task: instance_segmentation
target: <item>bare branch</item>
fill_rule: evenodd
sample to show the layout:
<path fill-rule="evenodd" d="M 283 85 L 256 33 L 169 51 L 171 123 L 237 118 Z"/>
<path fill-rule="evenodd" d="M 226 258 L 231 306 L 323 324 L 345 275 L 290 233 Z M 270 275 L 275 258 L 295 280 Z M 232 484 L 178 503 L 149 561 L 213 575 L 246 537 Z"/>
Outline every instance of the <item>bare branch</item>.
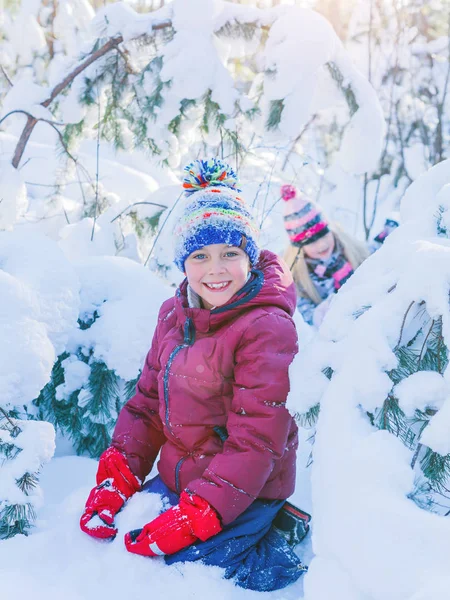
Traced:
<path fill-rule="evenodd" d="M 402 322 L 398 341 L 394 350 L 398 349 L 399 346 L 401 342 L 405 325 L 407 317 L 411 309 L 415 303 L 415 301 L 412 301 L 409 305 L 404 315 Z"/>
<path fill-rule="evenodd" d="M 158 240 L 170 216 L 175 208 L 182 197 L 183 196 L 183 192 L 180 194 L 170 210 L 169 210 L 167 215 L 162 225 L 157 234 L 150 250 L 146 259 L 144 263 L 144 266 L 146 266 L 152 254 Z"/>
<path fill-rule="evenodd" d="M 6 71 L 2 65 L 0 65 L 0 69 L 5 78 L 10 86 L 11 87 L 13 87 L 13 83 L 9 76 L 8 75 Z"/>
<path fill-rule="evenodd" d="M 34 128 L 38 121 L 35 117 L 29 116 L 26 124 L 23 130 L 15 150 L 12 162 L 12 166 L 17 169 L 24 152 L 25 148 Z"/>
<path fill-rule="evenodd" d="M 11 115 L 16 113 L 20 113 L 26 115 L 27 117 L 36 118 L 30 113 L 22 109 L 15 109 L 6 114 L 1 120 L 0 118 L 0 125 Z M 61 122 L 53 121 L 43 118 L 37 118 L 38 121 L 42 121 L 47 123 L 51 125 L 55 125 L 64 126 L 67 124 Z"/>

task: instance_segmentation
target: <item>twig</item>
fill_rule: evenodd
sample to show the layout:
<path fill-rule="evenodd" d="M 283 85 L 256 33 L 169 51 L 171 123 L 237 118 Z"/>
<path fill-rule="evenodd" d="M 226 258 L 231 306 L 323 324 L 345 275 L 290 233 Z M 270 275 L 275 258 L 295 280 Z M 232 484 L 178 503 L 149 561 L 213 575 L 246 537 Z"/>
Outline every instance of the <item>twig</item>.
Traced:
<path fill-rule="evenodd" d="M 305 125 L 301 132 L 300 133 L 295 139 L 292 144 L 286 156 L 280 171 L 284 171 L 286 167 L 289 160 L 289 158 L 291 154 L 294 150 L 296 145 L 315 120 L 317 116 L 315 113 Z"/>
<path fill-rule="evenodd" d="M 276 162 L 278 158 L 279 151 L 277 149 L 272 165 L 267 185 L 266 193 L 264 198 L 262 210 L 262 218 L 260 222 L 259 227 L 261 230 L 263 224 L 266 205 L 270 187 L 270 185 L 275 167 Z M 255 202 L 253 202 L 252 207 L 254 206 Z"/>
<path fill-rule="evenodd" d="M 181 192 L 174 204 L 168 213 L 162 225 L 157 234 L 147 257 L 144 263 L 144 266 L 146 266 L 152 254 L 158 240 L 169 218 L 182 196 L 184 196 L 184 192 Z"/>
<path fill-rule="evenodd" d="M 0 70 L 1 68 L 2 73 L 10 86 L 11 87 L 13 87 L 13 85 L 12 81 L 8 75 L 6 71 L 2 65 L 0 65 Z"/>
<path fill-rule="evenodd" d="M 399 346 L 403 335 L 404 328 L 408 314 L 415 302 L 413 300 L 408 307 L 405 313 L 403 318 L 401 327 L 398 341 L 394 349 L 394 350 L 398 349 Z M 390 289 L 388 292 L 389 293 Z"/>
<path fill-rule="evenodd" d="M 416 463 L 418 458 L 418 456 L 423 446 L 421 443 L 419 443 L 414 453 L 411 463 L 411 469 L 414 469 Z"/>
<path fill-rule="evenodd" d="M 0 120 L 0 125 L 11 115 L 16 113 L 20 113 L 26 115 L 26 116 L 32 118 L 36 118 L 38 122 L 39 121 L 45 122 L 51 125 L 56 125 L 63 126 L 66 124 L 64 123 L 58 122 L 43 118 L 38 118 L 34 117 L 31 113 L 22 109 L 14 109 L 8 113 L 3 117 Z"/>
<path fill-rule="evenodd" d="M 110 221 L 112 223 L 117 219 L 122 216 L 122 214 L 128 210 L 130 208 L 137 205 L 150 205 L 159 207 L 163 209 L 169 208 L 165 205 L 160 204 L 152 202 L 144 201 L 139 201 L 141 202 L 136 202 L 129 205 L 124 209 Z"/>
<path fill-rule="evenodd" d="M 21 431 L 19 427 L 13 422 L 6 412 L 3 407 L 0 407 L 0 411 L 12 427 L 12 432 L 17 432 L 17 430 Z"/>
<path fill-rule="evenodd" d="M 395 47 L 395 64 L 392 71 L 391 82 L 389 108 L 389 114 L 387 122 L 384 147 L 379 162 L 381 168 L 382 166 L 388 151 L 390 137 L 390 133 L 393 119 L 394 109 L 394 95 L 395 83 L 399 62 L 398 49 L 400 34 L 399 16 L 394 2 L 394 9 L 396 10 L 397 22 L 397 27 Z M 367 210 L 367 189 L 369 181 L 366 173 L 365 175 L 364 182 L 363 215 L 363 223 L 366 239 L 367 241 L 368 238 L 375 219 L 382 177 L 380 171 L 380 176 L 377 181 L 377 184 L 374 196 L 374 200 L 372 214 L 369 226 L 366 212 Z"/>
<path fill-rule="evenodd" d="M 413 180 L 410 176 L 406 168 L 406 162 L 405 155 L 404 151 L 405 147 L 403 138 L 403 134 L 402 130 L 399 116 L 398 111 L 399 101 L 395 105 L 395 112 L 394 110 L 395 115 L 398 135 L 400 146 L 400 153 L 402 160 L 402 165 L 403 171 L 409 182 L 407 183 L 411 184 Z"/>
<path fill-rule="evenodd" d="M 70 152 L 65 142 L 62 134 L 59 130 L 52 122 L 48 121 L 46 121 L 56 132 L 58 134 L 60 142 L 69 158 L 76 164 L 77 164 L 77 160 Z"/>
<path fill-rule="evenodd" d="M 424 350 L 426 346 L 426 344 L 433 328 L 435 322 L 434 318 L 431 323 L 431 325 L 427 334 L 424 340 L 419 357 L 418 362 L 418 369 L 420 368 L 420 364 L 422 359 Z"/>
<path fill-rule="evenodd" d="M 99 159 L 100 137 L 100 121 L 101 113 L 100 94 L 99 85 L 97 79 L 97 90 L 98 112 L 97 137 L 96 152 L 96 169 L 95 192 L 95 199 L 94 216 L 91 234 L 91 242 L 94 238 L 95 229 L 98 213 L 98 200 L 99 178 Z"/>

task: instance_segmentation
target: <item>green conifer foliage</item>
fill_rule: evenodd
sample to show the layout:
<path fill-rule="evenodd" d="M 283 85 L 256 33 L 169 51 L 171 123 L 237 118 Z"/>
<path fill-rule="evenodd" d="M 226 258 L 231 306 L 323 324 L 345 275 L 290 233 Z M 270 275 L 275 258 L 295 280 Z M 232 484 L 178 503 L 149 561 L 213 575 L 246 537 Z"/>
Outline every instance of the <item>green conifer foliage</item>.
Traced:
<path fill-rule="evenodd" d="M 5 501 L 0 493 L 0 539 L 6 539 L 14 536 L 19 533 L 27 535 L 35 520 L 36 516 L 34 507 L 32 503 L 28 501 L 12 503 L 7 499 Z M 22 431 L 16 423 L 12 414 L 0 408 L 0 465 L 13 460 L 22 452 L 18 438 Z M 25 498 L 31 494 L 38 482 L 37 474 L 28 472 L 24 472 L 23 475 L 15 480 L 16 485 Z"/>
<path fill-rule="evenodd" d="M 407 416 L 400 407 L 393 389 L 384 402 L 382 407 L 373 415 L 372 423 L 378 428 L 391 432 L 403 442 L 413 453 L 411 464 L 416 473 L 415 489 L 410 496 L 418 505 L 442 514 L 442 507 L 446 510 L 450 510 L 450 455 L 441 455 L 421 443 L 421 436 L 437 411 L 430 407 L 420 410 L 416 410 L 414 416 Z M 432 371 L 443 374 L 448 364 L 448 350 L 444 342 L 441 318 L 431 319 L 426 312 L 426 306 L 420 306 L 421 326 L 411 339 L 403 345 L 398 345 L 395 351 L 398 361 L 397 367 L 388 373 L 394 385 L 399 383 L 411 375 L 420 371 Z M 404 328 L 408 327 L 408 314 L 414 306 L 413 302 L 405 315 Z"/>
<path fill-rule="evenodd" d="M 49 421 L 54 425 L 55 429 L 70 439 L 78 455 L 86 454 L 97 459 L 110 443 L 113 430 L 120 410 L 124 404 L 134 393 L 138 377 L 129 381 L 124 381 L 102 361 L 94 358 L 91 351 L 79 348 L 75 355 L 65 352 L 59 356 L 52 369 L 51 379 L 41 391 L 34 403 L 38 408 L 38 417 Z M 65 384 L 64 362 L 72 357 L 83 362 L 91 368 L 87 383 L 80 388 L 67 394 L 58 394 L 58 388 Z M 79 322 L 81 329 L 88 329 L 98 317 L 98 313 L 94 313 L 93 317 Z"/>

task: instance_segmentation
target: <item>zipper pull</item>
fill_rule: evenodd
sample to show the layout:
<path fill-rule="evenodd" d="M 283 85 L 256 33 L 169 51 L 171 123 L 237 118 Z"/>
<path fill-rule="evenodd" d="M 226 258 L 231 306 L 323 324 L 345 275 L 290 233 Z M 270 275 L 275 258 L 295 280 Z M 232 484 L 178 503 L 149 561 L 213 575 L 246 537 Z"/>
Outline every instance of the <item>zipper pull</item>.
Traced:
<path fill-rule="evenodd" d="M 195 339 L 195 329 L 191 318 L 189 317 L 188 317 L 185 322 L 184 327 L 184 343 L 190 346 L 194 343 Z"/>

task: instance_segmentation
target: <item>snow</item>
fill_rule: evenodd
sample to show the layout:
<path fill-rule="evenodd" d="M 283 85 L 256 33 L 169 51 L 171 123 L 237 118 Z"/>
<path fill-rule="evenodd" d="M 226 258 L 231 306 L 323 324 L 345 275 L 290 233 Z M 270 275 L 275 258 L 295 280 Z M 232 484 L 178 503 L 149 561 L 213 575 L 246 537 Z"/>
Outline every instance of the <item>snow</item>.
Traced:
<path fill-rule="evenodd" d="M 337 53 L 335 61 L 344 78 L 344 83 L 349 86 L 354 93 L 358 108 L 345 129 L 338 156 L 336 160 L 345 170 L 352 173 L 361 174 L 376 169 L 382 150 L 386 128 L 382 108 L 374 89 L 355 67 L 351 62 L 349 56 L 341 47 Z"/>
<path fill-rule="evenodd" d="M 293 7 L 278 18 L 271 27 L 264 55 L 265 67 L 271 74 L 265 76 L 264 87 L 268 101 L 285 98 L 284 108 L 279 131 L 288 136 L 296 137 L 306 123 L 312 112 L 312 102 L 320 67 L 333 58 L 339 41 L 330 24 L 318 13 L 298 7 Z M 308 55 L 308 61 L 303 58 Z"/>
<path fill-rule="evenodd" d="M 149 348 L 160 304 L 172 294 L 181 276 L 171 265 L 172 231 L 177 212 L 169 213 L 180 197 L 180 166 L 207 152 L 237 163 L 245 199 L 253 204 L 261 227 L 262 245 L 282 254 L 286 241 L 279 200 L 279 184 L 296 183 L 349 231 L 362 237 L 362 198 L 366 201 L 367 225 L 376 207 L 371 235 L 381 230 L 386 215 L 397 208 L 406 186 L 412 181 L 401 203 L 401 226 L 362 266 L 336 296 L 318 334 L 295 314 L 300 350 L 290 368 L 289 411 L 301 415 L 320 403 L 318 426 L 301 430 L 295 503 L 314 515 L 312 538 L 298 548 L 311 570 L 298 584 L 268 596 L 276 600 L 448 600 L 449 520 L 419 508 L 411 499 L 416 483 L 412 452 L 390 433 L 373 428 L 366 413 L 374 414 L 390 393 L 409 417 L 424 410 L 429 420 L 420 437 L 421 444 L 443 455 L 450 452 L 449 372 L 418 371 L 395 386 L 387 373 L 397 367 L 396 348 L 413 341 L 418 328 L 442 318 L 444 340 L 449 346 L 450 228 L 450 183 L 448 159 L 426 171 L 433 159 L 433 138 L 427 146 L 421 137 L 436 131 L 436 110 L 420 89 L 435 90 L 441 98 L 447 69 L 447 36 L 426 43 L 417 31 L 404 30 L 398 40 L 390 21 L 382 24 L 380 46 L 373 44 L 372 81 L 378 93 L 361 73 L 367 72 L 366 37 L 351 24 L 345 50 L 329 23 L 319 14 L 290 2 L 272 8 L 207 0 L 176 0 L 151 13 L 141 13 L 118 1 L 94 11 L 87 0 L 59 0 L 54 22 L 54 57 L 50 59 L 45 22 L 50 10 L 37 0 L 23 0 L 15 14 L 0 13 L 1 62 L 14 84 L 11 88 L 0 72 L 1 116 L 18 109 L 38 117 L 75 124 L 84 119 L 87 131 L 70 147 L 78 162 L 67 161 L 54 130 L 41 121 L 35 128 L 17 171 L 10 164 L 27 116 L 13 114 L 0 125 L 0 333 L 0 406 L 34 412 L 32 401 L 48 381 L 57 355 L 71 353 L 63 363 L 65 382 L 56 389 L 56 402 L 79 390 L 79 405 L 92 399 L 87 389 L 90 367 L 79 355 L 102 361 L 124 381 L 135 378 Z M 46 422 L 20 421 L 21 432 L 15 439 L 1 429 L 0 439 L 23 448 L 16 461 L 0 465 L 0 501 L 31 502 L 38 510 L 37 526 L 29 536 L 0 541 L 1 591 L 4 598 L 45 600 L 141 597 L 261 598 L 222 579 L 221 570 L 191 564 L 174 567 L 125 553 L 122 534 L 149 521 L 162 508 L 158 497 L 136 495 L 117 518 L 120 534 L 112 544 L 100 544 L 81 533 L 77 522 L 95 476 L 96 462 L 69 455 L 74 451 L 59 431 L 57 454 L 53 427 Z M 134 82 L 147 100 L 162 77 L 163 103 L 145 123 L 162 150 L 155 158 L 134 147 L 126 120 L 118 120 L 127 150 L 117 151 L 103 139 L 96 150 L 98 107 L 81 105 L 85 76 L 77 77 L 66 95 L 45 110 L 41 105 L 51 90 L 91 50 L 99 32 L 103 37 L 123 35 L 121 50 L 136 73 Z M 162 71 L 147 71 L 141 85 L 139 78 L 153 50 L 151 45 L 133 39 L 151 34 L 153 26 L 170 18 L 174 28 L 161 45 Z M 221 132 L 212 121 L 208 134 L 199 132 L 204 94 L 210 90 L 226 120 Z M 37 471 L 44 462 L 40 488 L 26 498 L 14 482 L 26 470 Z M 226 24 L 267 26 L 247 40 L 214 35 Z M 359 107 L 353 115 L 329 72 L 328 65 L 335 64 Z M 275 132 L 264 131 L 271 100 L 284 101 L 281 125 Z M 158 226 L 158 239 L 147 231 L 138 236 L 132 220 L 147 221 L 167 206 Z M 178 138 L 167 129 L 186 97 L 197 102 L 183 117 Z M 383 110 L 388 114 L 391 100 L 397 113 L 386 144 Z M 238 156 L 222 134 L 236 133 L 245 152 Z M 239 112 L 254 109 L 260 93 L 262 112 L 249 123 Z M 399 63 L 394 83 L 388 75 L 396 43 Z M 100 110 L 104 111 L 110 88 L 100 89 Z M 76 321 L 95 318 L 94 324 L 82 331 Z M 83 73 L 89 78 L 105 63 L 101 61 Z M 330 381 L 322 371 L 330 366 L 334 373 Z M 125 107 L 131 100 L 131 92 L 121 99 Z M 447 129 L 448 94 L 443 125 Z M 312 467 L 304 469 L 313 449 Z M 385 152 L 382 171 L 377 160 Z M 369 12 L 363 3 L 354 10 Z M 366 186 L 359 175 L 367 172 Z"/>
<path fill-rule="evenodd" d="M 14 459 L 3 461 L 0 473 L 0 488 L 2 492 L 0 500 L 0 507 L 1 511 L 10 504 L 17 505 L 31 506 L 35 510 L 43 505 L 43 496 L 41 488 L 37 485 L 31 490 L 23 491 L 19 488 L 18 480 L 26 474 L 35 475 L 45 463 L 49 462 L 55 451 L 55 432 L 53 427 L 50 423 L 34 421 L 23 421 L 15 419 L 9 422 L 20 429 L 18 435 L 13 436 L 4 429 L 0 429 L 0 442 L 7 444 L 12 444 L 20 450 Z"/>
<path fill-rule="evenodd" d="M 99 10 L 92 22 L 92 28 L 95 33 L 106 37 L 113 37 L 121 35 L 125 41 L 131 40 L 143 35 L 150 33 L 153 25 L 170 17 L 172 8 L 170 5 L 147 14 L 140 14 L 123 2 L 117 2 Z"/>
<path fill-rule="evenodd" d="M 421 442 L 426 446 L 443 456 L 450 454 L 450 402 L 448 402 L 448 390 L 446 401 L 435 416 L 432 418 L 430 423 L 424 431 L 421 437 Z M 426 393 L 431 395 L 433 391 L 432 387 Z"/>
<path fill-rule="evenodd" d="M 81 282 L 80 297 L 81 301 L 80 312 L 82 320 L 90 319 L 96 310 L 98 318 L 90 328 L 83 330 L 77 329 L 67 346 L 74 351 L 80 346 L 87 353 L 92 350 L 93 357 L 103 361 L 121 377 L 126 380 L 134 379 L 138 374 L 150 346 L 156 324 L 159 307 L 172 293 L 171 289 L 160 281 L 155 275 L 141 265 L 124 258 L 104 256 L 91 258 L 77 263 L 75 267 Z"/>
<path fill-rule="evenodd" d="M 26 186 L 17 170 L 13 168 L 9 162 L 2 160 L 0 163 L 0 197 L 1 201 L 0 224 L 0 229 L 9 229 L 17 221 L 19 217 L 25 213 L 28 207 L 28 202 Z"/>
<path fill-rule="evenodd" d="M 4 117 L 13 110 L 21 110 L 26 112 L 39 119 L 46 119 L 54 122 L 53 114 L 47 109 L 40 104 L 49 97 L 50 93 L 49 89 L 35 84 L 25 79 L 16 82 L 3 100 L 2 110 L 0 114 L 0 118 Z"/>
<path fill-rule="evenodd" d="M 45 35 L 38 23 L 35 14 L 37 10 L 33 10 L 32 5 L 36 5 L 36 2 L 25 0 L 21 5 L 20 10 L 14 20 L 9 32 L 9 36 L 16 55 L 16 60 L 24 66 L 33 62 L 34 54 L 42 52 L 46 46 Z"/>
<path fill-rule="evenodd" d="M 56 388 L 56 400 L 62 400 L 69 397 L 71 393 L 82 388 L 86 384 L 87 384 L 90 372 L 90 367 L 84 362 L 72 355 L 69 356 L 69 357 L 62 361 L 61 365 L 64 370 L 64 383 Z"/>
<path fill-rule="evenodd" d="M 236 587 L 232 581 L 223 580 L 223 569 L 188 563 L 168 566 L 160 558 L 151 559 L 130 554 L 125 549 L 123 538 L 126 532 L 141 527 L 157 515 L 163 507 L 160 497 L 155 494 L 136 494 L 116 518 L 119 534 L 113 542 L 100 542 L 90 538 L 79 529 L 79 519 L 91 487 L 94 483 L 97 463 L 90 459 L 72 456 L 56 457 L 43 469 L 40 479 L 45 501 L 39 508 L 36 528 L 29 537 L 19 536 L 6 541 L 0 541 L 0 561 L 2 565 L 2 581 L 1 590 L 4 597 L 18 600 L 30 596 L 35 600 L 59 600 L 62 596 L 70 600 L 104 597 L 110 600 L 122 600 L 126 597 L 146 597 L 150 591 L 153 598 L 160 599 L 182 596 L 194 600 L 208 600 L 212 597 L 224 600 L 257 600 L 261 594 Z M 294 500 L 307 511 L 311 511 L 308 482 L 309 472 L 305 467 L 309 443 L 302 439 L 303 450 L 298 467 L 299 492 Z M 284 590 L 265 594 L 268 600 L 297 600 L 302 594 L 303 583 L 301 578 L 297 583 Z M 307 563 L 311 555 L 309 536 L 301 548 L 302 559 Z"/>
<path fill-rule="evenodd" d="M 424 410 L 428 407 L 436 410 L 440 409 L 445 399 L 449 392 L 448 384 L 440 374 L 432 371 L 420 371 L 404 379 L 394 387 L 393 392 L 398 401 L 401 408 L 408 416 L 413 416 L 415 410 Z"/>
<path fill-rule="evenodd" d="M 37 396 L 50 377 L 50 372 L 57 355 L 67 344 L 70 333 L 76 325 L 78 313 L 78 280 L 74 271 L 67 262 L 55 243 L 36 233 L 32 235 L 16 232 L 0 232 L 0 283 L 3 309 L 0 314 L 0 328 L 3 342 L 0 352 L 0 394 L 2 406 L 26 405 Z"/>
<path fill-rule="evenodd" d="M 366 414 L 374 413 L 391 391 L 408 414 L 428 408 L 440 409 L 430 420 L 421 437 L 421 443 L 442 454 L 449 453 L 449 413 L 447 377 L 431 372 L 416 373 L 394 387 L 387 373 L 398 365 L 393 349 L 409 342 L 423 322 L 429 330 L 426 319 L 442 317 L 444 339 L 449 340 L 449 240 L 437 234 L 438 206 L 446 207 L 448 178 L 443 176 L 442 165 L 437 165 L 410 186 L 401 206 L 403 223 L 387 240 L 384 246 L 367 260 L 344 286 L 333 302 L 316 339 L 310 343 L 309 376 L 321 386 L 324 356 L 335 372 L 320 400 L 320 414 L 315 437 L 312 479 L 312 499 L 316 521 L 313 539 L 315 557 L 305 580 L 305 600 L 325 598 L 329 589 L 341 585 L 344 591 L 334 597 L 377 600 L 411 600 L 419 588 L 422 595 L 431 594 L 425 582 L 442 577 L 447 571 L 442 557 L 448 552 L 450 524 L 442 516 L 420 509 L 408 496 L 413 492 L 415 474 L 411 467 L 412 451 L 390 432 L 375 430 Z M 299 411 L 310 407 L 300 400 Z M 309 405 L 318 400 L 313 395 Z"/>

